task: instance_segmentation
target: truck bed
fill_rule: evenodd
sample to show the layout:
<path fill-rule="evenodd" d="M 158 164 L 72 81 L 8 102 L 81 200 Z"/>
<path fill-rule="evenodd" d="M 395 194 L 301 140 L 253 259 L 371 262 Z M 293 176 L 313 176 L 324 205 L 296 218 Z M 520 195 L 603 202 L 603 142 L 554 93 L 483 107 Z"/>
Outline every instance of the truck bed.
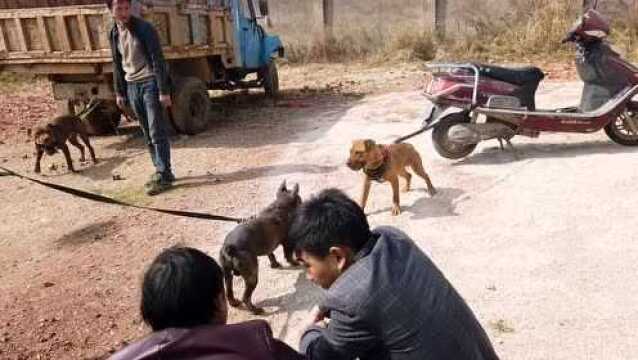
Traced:
<path fill-rule="evenodd" d="M 0 0 L 0 71 L 26 71 L 44 74 L 63 73 L 92 73 L 109 71 L 95 67 L 110 67 L 111 58 L 108 35 L 113 23 L 110 13 L 102 0 Z M 167 60 L 205 57 L 215 55 L 225 55 L 232 58 L 233 50 L 232 26 L 229 9 L 209 6 L 207 0 L 190 0 L 186 1 L 166 0 L 146 1 L 142 11 L 142 17 L 153 23 L 158 31 Z"/>

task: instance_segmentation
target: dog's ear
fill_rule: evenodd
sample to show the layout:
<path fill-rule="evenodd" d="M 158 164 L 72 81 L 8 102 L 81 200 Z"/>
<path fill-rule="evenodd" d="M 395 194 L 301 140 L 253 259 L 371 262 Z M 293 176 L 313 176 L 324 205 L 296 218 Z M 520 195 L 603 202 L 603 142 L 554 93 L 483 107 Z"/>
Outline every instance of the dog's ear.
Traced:
<path fill-rule="evenodd" d="M 376 142 L 374 140 L 368 139 L 369 140 L 365 140 L 364 143 L 366 151 L 368 151 L 372 149 L 376 146 Z"/>
<path fill-rule="evenodd" d="M 281 184 L 278 190 L 278 193 L 287 192 L 286 180 L 284 180 Z"/>
<path fill-rule="evenodd" d="M 46 128 L 55 136 L 58 132 L 59 128 L 57 124 L 54 124 L 50 123 L 46 125 Z"/>
<path fill-rule="evenodd" d="M 295 197 L 298 196 L 300 187 L 299 186 L 298 182 L 297 184 L 295 184 L 292 191 L 292 195 Z"/>
<path fill-rule="evenodd" d="M 362 153 L 366 151 L 366 147 L 365 142 L 364 140 L 354 140 L 352 146 L 352 150 L 350 150 L 356 152 L 360 152 Z"/>

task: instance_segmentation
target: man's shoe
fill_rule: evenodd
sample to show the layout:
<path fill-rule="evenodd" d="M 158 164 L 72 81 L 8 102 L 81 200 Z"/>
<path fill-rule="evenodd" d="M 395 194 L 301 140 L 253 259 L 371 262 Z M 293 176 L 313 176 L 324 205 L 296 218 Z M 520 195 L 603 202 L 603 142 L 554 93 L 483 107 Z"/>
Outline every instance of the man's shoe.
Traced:
<path fill-rule="evenodd" d="M 144 187 L 147 190 L 154 186 L 154 184 L 162 180 L 160 179 L 162 178 L 160 173 L 159 172 L 155 172 L 145 184 Z"/>
<path fill-rule="evenodd" d="M 166 191 L 172 188 L 172 181 L 168 181 L 160 180 L 161 181 L 154 182 L 148 187 L 146 189 L 146 194 L 150 196 L 154 196 Z"/>
<path fill-rule="evenodd" d="M 167 182 L 173 183 L 176 179 L 173 173 L 171 172 L 169 172 L 169 173 L 163 176 L 162 177 L 161 175 L 162 181 Z"/>

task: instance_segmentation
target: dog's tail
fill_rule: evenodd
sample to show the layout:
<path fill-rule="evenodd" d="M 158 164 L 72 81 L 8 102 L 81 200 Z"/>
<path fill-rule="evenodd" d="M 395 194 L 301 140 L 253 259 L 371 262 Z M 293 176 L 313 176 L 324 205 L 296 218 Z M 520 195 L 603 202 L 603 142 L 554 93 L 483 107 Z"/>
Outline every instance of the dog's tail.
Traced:
<path fill-rule="evenodd" d="M 233 273 L 234 276 L 239 276 L 239 262 L 237 257 L 238 255 L 238 250 L 231 244 L 223 246 L 220 252 L 220 260 L 223 271 L 225 272 L 229 271 Z"/>

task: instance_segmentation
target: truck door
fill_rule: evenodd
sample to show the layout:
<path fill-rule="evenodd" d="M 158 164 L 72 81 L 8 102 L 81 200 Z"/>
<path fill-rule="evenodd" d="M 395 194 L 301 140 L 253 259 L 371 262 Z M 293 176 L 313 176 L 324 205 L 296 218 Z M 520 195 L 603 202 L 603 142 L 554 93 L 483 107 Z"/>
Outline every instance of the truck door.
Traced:
<path fill-rule="evenodd" d="M 254 70 L 259 68 L 264 65 L 262 57 L 263 37 L 263 29 L 258 25 L 257 18 L 257 8 L 255 5 L 255 0 L 240 0 L 241 4 L 240 24 L 241 32 L 241 49 L 244 68 Z"/>

